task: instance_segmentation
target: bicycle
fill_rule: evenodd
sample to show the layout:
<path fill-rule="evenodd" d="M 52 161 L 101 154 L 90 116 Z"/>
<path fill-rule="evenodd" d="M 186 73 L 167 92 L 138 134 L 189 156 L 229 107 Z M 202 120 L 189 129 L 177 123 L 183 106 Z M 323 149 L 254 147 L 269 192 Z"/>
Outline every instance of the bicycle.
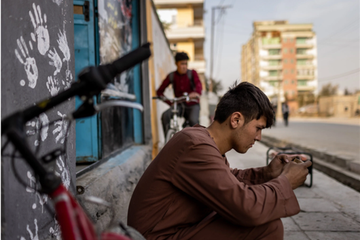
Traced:
<path fill-rule="evenodd" d="M 115 106 L 119 106 L 135 108 L 142 110 L 143 108 L 141 104 L 122 100 L 114 100 L 94 105 L 93 96 L 98 95 L 101 91 L 105 89 L 115 76 L 128 69 L 145 60 L 151 56 L 150 44 L 146 43 L 137 49 L 129 53 L 110 64 L 93 67 L 87 67 L 78 75 L 78 81 L 74 82 L 71 87 L 57 95 L 44 100 L 23 110 L 18 111 L 3 119 L 1 123 L 2 131 L 2 135 L 7 135 L 7 140 L 2 147 L 2 154 L 10 142 L 15 150 L 12 155 L 8 156 L 14 161 L 16 150 L 21 154 L 21 158 L 25 160 L 33 170 L 39 181 L 42 189 L 41 190 L 33 189 L 42 193 L 48 194 L 53 201 L 58 223 L 59 223 L 62 235 L 62 239 L 71 240 L 93 240 L 97 239 L 108 240 L 129 240 L 134 236 L 139 238 L 139 233 L 131 234 L 132 229 L 124 227 L 122 223 L 105 232 L 98 238 L 93 224 L 89 219 L 84 210 L 72 195 L 65 187 L 60 178 L 55 173 L 45 168 L 44 164 L 54 160 L 65 152 L 63 149 L 57 149 L 46 154 L 40 158 L 36 157 L 36 152 L 32 150 L 24 139 L 26 135 L 24 129 L 26 122 L 36 117 L 55 106 L 60 104 L 75 96 L 80 96 L 84 103 L 76 110 L 67 117 L 69 121 L 79 118 L 90 117 L 105 108 Z M 102 203 L 97 199 L 91 199 L 92 202 Z M 19 181 L 24 183 L 19 176 L 16 176 Z"/>
<path fill-rule="evenodd" d="M 191 101 L 197 102 L 197 100 L 191 99 L 190 98 L 188 94 L 189 93 L 184 93 L 184 95 L 180 97 L 176 97 L 172 99 L 168 98 L 164 96 L 158 96 L 151 98 L 154 99 L 159 99 L 165 102 L 171 103 L 172 105 L 172 117 L 170 121 L 170 126 L 165 135 L 165 143 L 167 143 L 174 135 L 175 134 L 180 131 L 180 129 L 179 118 L 183 116 L 183 114 L 179 114 L 178 104 Z M 189 123 L 186 119 L 184 123 L 181 128 L 184 128 L 189 125 Z"/>

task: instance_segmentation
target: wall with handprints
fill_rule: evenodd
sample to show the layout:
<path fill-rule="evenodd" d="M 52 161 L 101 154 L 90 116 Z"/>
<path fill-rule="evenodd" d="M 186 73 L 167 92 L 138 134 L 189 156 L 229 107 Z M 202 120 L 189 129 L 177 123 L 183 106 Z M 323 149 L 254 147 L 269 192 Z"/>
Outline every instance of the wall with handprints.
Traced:
<path fill-rule="evenodd" d="M 104 64 L 112 62 L 132 50 L 132 40 L 133 36 L 132 31 L 132 10 L 133 0 L 98 0 L 98 17 L 100 54 L 100 64 Z M 107 109 L 102 112 L 102 151 L 103 157 L 105 157 L 124 146 L 133 142 L 133 116 L 132 109 L 120 108 L 110 108 L 112 109 Z M 125 93 L 133 94 L 134 69 L 130 69 L 115 78 L 113 83 L 118 90 Z"/>
<path fill-rule="evenodd" d="M 55 95 L 68 88 L 74 80 L 74 44 L 73 1 L 67 0 L 50 0 L 46 1 L 36 0 L 13 0 L 1 2 L 1 25 L 2 29 L 1 44 L 1 86 L 1 114 L 2 118 L 16 111 L 32 105 L 36 102 Z M 60 230 L 55 218 L 53 207 L 47 195 L 35 191 L 40 187 L 34 173 L 20 157 L 15 152 L 15 160 L 10 159 L 14 149 L 10 146 L 3 152 L 1 173 L 2 195 L 1 203 L 2 221 L 2 239 L 19 239 L 24 240 L 47 239 L 60 239 Z M 66 153 L 46 165 L 61 178 L 67 188 L 71 188 L 75 179 L 75 124 L 70 125 L 65 116 L 72 112 L 75 106 L 74 100 L 69 99 L 66 103 L 57 106 L 25 124 L 25 132 L 29 146 L 41 156 L 57 148 L 66 149 Z M 2 144 L 6 141 L 6 137 L 2 137 Z M 16 173 L 21 179 L 15 178 Z"/>

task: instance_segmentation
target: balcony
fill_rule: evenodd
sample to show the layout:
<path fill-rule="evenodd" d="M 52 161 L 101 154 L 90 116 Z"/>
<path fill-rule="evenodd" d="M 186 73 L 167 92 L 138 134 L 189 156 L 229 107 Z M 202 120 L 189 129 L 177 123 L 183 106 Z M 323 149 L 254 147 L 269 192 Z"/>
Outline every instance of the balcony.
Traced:
<path fill-rule="evenodd" d="M 261 66 L 262 71 L 263 70 L 268 70 L 266 71 L 271 70 L 282 70 L 283 66 L 281 64 L 279 65 L 273 65 Z"/>
<path fill-rule="evenodd" d="M 296 48 L 313 48 L 314 46 L 314 44 L 310 43 L 296 43 Z"/>
<path fill-rule="evenodd" d="M 205 37 L 205 30 L 204 26 L 188 26 L 190 27 L 178 28 L 170 28 L 170 29 L 165 31 L 166 35 L 169 40 L 176 40 L 195 39 L 204 39 Z"/>
<path fill-rule="evenodd" d="M 309 65 L 296 65 L 296 68 L 299 69 L 316 69 L 315 65 L 311 64 L 307 64 Z"/>
<path fill-rule="evenodd" d="M 270 60 L 281 59 L 282 57 L 280 54 L 278 55 L 264 55 L 260 57 L 264 60 Z"/>
<path fill-rule="evenodd" d="M 313 59 L 315 56 L 311 54 L 296 54 L 296 58 L 299 59 Z"/>
<path fill-rule="evenodd" d="M 199 73 L 205 73 L 206 67 L 205 61 L 189 61 L 188 63 L 188 67 L 189 69 L 193 69 L 197 71 Z"/>
<path fill-rule="evenodd" d="M 281 44 L 264 44 L 260 47 L 262 47 L 262 49 L 281 49 Z"/>
<path fill-rule="evenodd" d="M 315 76 L 313 75 L 298 75 L 296 76 L 297 80 L 301 79 L 308 80 L 314 80 L 315 78 Z"/>
<path fill-rule="evenodd" d="M 204 0 L 153 0 L 154 3 L 157 8 L 169 8 L 186 7 L 190 5 L 202 5 L 204 4 Z"/>
<path fill-rule="evenodd" d="M 300 91 L 314 91 L 318 88 L 316 86 L 306 85 L 304 86 L 297 86 L 297 90 Z"/>
<path fill-rule="evenodd" d="M 266 76 L 262 77 L 262 80 L 269 81 L 279 81 L 283 79 L 283 76 L 282 75 L 278 75 L 276 76 Z"/>

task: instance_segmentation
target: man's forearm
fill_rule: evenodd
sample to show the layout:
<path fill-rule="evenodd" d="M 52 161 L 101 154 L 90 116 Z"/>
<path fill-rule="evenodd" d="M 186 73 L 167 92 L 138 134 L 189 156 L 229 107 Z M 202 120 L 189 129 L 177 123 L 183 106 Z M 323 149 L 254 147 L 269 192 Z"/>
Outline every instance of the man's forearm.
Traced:
<path fill-rule="evenodd" d="M 242 170 L 238 169 L 233 169 L 231 170 L 233 174 L 238 180 L 247 184 L 261 184 L 269 181 L 274 178 L 270 172 L 268 166 L 263 166 L 265 167 L 251 168 Z"/>

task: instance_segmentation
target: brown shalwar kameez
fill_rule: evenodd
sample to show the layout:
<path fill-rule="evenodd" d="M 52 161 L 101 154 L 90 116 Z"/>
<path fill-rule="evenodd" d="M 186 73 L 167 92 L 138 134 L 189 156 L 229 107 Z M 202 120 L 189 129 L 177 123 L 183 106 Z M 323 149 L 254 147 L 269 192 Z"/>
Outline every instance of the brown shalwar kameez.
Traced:
<path fill-rule="evenodd" d="M 280 218 L 294 215 L 300 211 L 298 203 L 289 182 L 285 176 L 280 176 L 274 179 L 265 179 L 264 168 L 245 169 L 247 170 L 230 169 L 226 157 L 222 156 L 206 128 L 198 126 L 185 129 L 174 136 L 165 146 L 149 166 L 141 178 L 134 192 L 130 203 L 128 215 L 128 224 L 143 234 L 148 240 L 155 239 L 283 239 L 283 230 Z"/>

